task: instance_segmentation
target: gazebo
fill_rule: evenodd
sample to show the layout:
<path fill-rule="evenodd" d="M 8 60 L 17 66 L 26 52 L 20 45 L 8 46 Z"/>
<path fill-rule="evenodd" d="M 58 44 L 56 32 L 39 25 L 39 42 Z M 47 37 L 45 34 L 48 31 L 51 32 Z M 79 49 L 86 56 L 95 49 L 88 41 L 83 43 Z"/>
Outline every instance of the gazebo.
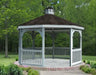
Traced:
<path fill-rule="evenodd" d="M 33 20 L 31 20 L 28 22 L 21 24 L 23 25 L 18 26 L 19 34 L 19 63 L 22 65 L 40 66 L 47 67 L 56 66 L 57 68 L 60 64 L 62 68 L 63 67 L 71 66 L 82 63 L 82 30 L 83 30 L 85 29 L 81 26 L 68 21 L 64 19 L 58 17 L 54 15 L 54 11 L 53 8 L 49 7 L 46 9 L 45 10 L 45 15 L 39 17 Z M 70 46 L 68 48 L 69 50 L 70 58 L 69 60 L 63 59 L 58 59 L 60 58 L 56 59 L 54 58 L 55 52 L 55 50 L 56 48 L 61 49 L 60 47 L 55 47 L 54 44 L 54 40 L 55 32 L 65 32 L 63 31 L 68 31 L 70 36 Z M 26 49 L 23 48 L 22 43 L 22 38 L 25 32 L 27 32 L 28 31 L 32 31 L 32 34 L 33 44 L 32 48 Z M 46 47 L 45 46 L 45 32 L 47 32 L 51 33 L 52 38 L 52 42 L 53 46 L 48 48 Z M 73 48 L 73 37 L 75 32 L 78 32 L 80 36 L 80 47 L 78 48 Z M 37 48 L 36 48 L 34 44 L 36 42 L 34 41 L 35 35 L 35 31 L 39 33 L 41 35 L 42 39 L 42 46 Z M 51 59 L 45 58 L 45 55 L 46 49 L 52 49 L 52 57 Z M 66 48 L 63 48 L 63 52 L 64 50 Z"/>

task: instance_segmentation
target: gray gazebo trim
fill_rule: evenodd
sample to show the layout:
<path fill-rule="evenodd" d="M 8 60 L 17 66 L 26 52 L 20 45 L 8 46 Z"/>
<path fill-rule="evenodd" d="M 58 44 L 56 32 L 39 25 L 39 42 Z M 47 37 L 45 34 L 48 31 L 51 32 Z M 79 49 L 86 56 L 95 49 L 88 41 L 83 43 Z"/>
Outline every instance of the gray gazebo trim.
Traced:
<path fill-rule="evenodd" d="M 28 31 L 38 31 L 42 37 L 42 66 L 44 66 L 45 54 L 45 34 L 46 28 L 61 28 L 70 29 L 70 66 L 73 66 L 74 65 L 82 62 L 82 34 L 82 30 L 84 30 L 84 28 L 79 26 L 73 25 L 29 25 L 27 26 L 20 26 L 18 27 L 19 33 L 19 63 L 21 64 L 25 64 L 23 63 L 22 62 L 22 52 L 21 51 L 23 50 L 22 45 L 22 38 L 24 33 Z M 80 34 L 80 48 L 78 49 L 73 49 L 73 36 L 75 31 L 79 32 Z M 73 52 L 77 52 L 75 51 L 81 51 L 81 55 L 80 58 L 81 60 L 79 61 L 74 63 L 72 60 L 73 58 Z M 39 52 L 41 51 L 36 51 Z"/>
<path fill-rule="evenodd" d="M 44 28 L 42 27 L 47 28 L 72 28 L 77 29 L 84 30 L 84 27 L 82 27 L 74 25 L 29 25 L 25 26 L 19 26 L 18 29 L 20 29 L 24 28 L 22 29 L 27 28 Z"/>

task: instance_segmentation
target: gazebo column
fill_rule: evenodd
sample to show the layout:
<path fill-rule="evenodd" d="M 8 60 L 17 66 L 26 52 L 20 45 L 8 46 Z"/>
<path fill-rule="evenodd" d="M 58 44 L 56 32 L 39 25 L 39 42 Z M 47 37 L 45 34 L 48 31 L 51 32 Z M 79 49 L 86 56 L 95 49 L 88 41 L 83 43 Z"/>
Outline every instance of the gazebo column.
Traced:
<path fill-rule="evenodd" d="M 72 66 L 72 53 L 73 41 L 73 32 L 72 34 L 73 30 L 74 29 L 70 29 L 70 66 Z"/>
<path fill-rule="evenodd" d="M 82 31 L 79 31 L 80 35 L 80 42 L 81 54 L 81 62 L 82 60 Z"/>
<path fill-rule="evenodd" d="M 42 28 L 42 66 L 44 66 L 45 58 L 45 28 Z"/>
<path fill-rule="evenodd" d="M 22 64 L 22 42 L 23 32 L 21 28 L 19 31 L 19 63 Z"/>

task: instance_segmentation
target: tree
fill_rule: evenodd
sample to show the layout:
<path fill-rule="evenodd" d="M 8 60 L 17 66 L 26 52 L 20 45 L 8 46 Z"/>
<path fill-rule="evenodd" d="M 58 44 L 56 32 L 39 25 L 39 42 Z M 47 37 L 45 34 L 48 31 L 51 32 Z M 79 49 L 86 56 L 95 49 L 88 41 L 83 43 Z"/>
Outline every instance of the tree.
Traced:
<path fill-rule="evenodd" d="M 95 40 L 96 34 L 95 35 L 96 31 L 96 16 L 95 18 L 96 14 L 95 15 L 96 9 L 95 11 L 96 7 L 96 0 L 78 0 L 80 1 L 76 0 L 57 0 L 59 1 L 55 0 L 44 0 L 45 2 L 45 6 L 43 7 L 52 6 L 53 6 L 55 10 L 55 15 L 59 16 L 60 17 L 70 21 L 77 24 L 82 26 L 86 28 L 85 29 L 83 32 L 83 54 L 89 54 L 93 55 L 96 54 L 95 52 L 96 38 Z M 51 6 L 52 1 L 54 1 L 52 5 Z M 59 36 L 60 38 L 64 36 Z M 59 41 L 58 38 L 57 41 Z M 94 53 L 92 52 L 93 50 L 94 52 Z M 44 6 L 44 1 L 43 4 Z"/>
<path fill-rule="evenodd" d="M 0 3 L 0 25 L 1 23 L 0 28 L 0 33 L 1 31 L 0 38 L 2 34 L 4 38 L 5 35 L 5 57 L 8 57 L 8 35 L 13 33 L 16 32 L 17 32 L 17 26 L 25 22 L 30 20 L 31 19 L 36 18 L 34 17 L 41 15 L 39 14 L 43 14 L 39 11 L 41 11 L 40 8 L 41 10 L 39 3 L 41 2 L 39 1 L 35 1 L 35 0 L 30 2 L 25 0 L 19 0 L 21 1 L 17 0 L 18 1 L 10 0 L 1 0 Z"/>
<path fill-rule="evenodd" d="M 89 54 L 93 55 L 96 54 L 95 52 L 96 44 L 96 28 L 96 13 L 96 0 L 31 0 L 33 1 L 27 0 L 1 0 L 0 3 L 0 46 L 3 50 L 4 41 L 6 41 L 6 57 L 7 57 L 7 49 L 10 51 L 14 51 L 17 50 L 18 42 L 18 33 L 17 29 L 18 25 L 19 25 L 30 20 L 31 20 L 44 14 L 44 9 L 49 6 L 51 6 L 53 7 L 55 11 L 55 15 L 70 21 L 80 25 L 86 28 L 85 29 L 83 32 L 83 54 Z M 68 38 L 68 35 L 62 35 L 62 33 L 59 34 L 59 38 L 57 35 L 57 40 L 56 38 L 55 43 L 59 42 L 59 41 L 63 42 L 60 44 L 56 44 L 56 46 L 64 46 L 66 42 L 59 39 L 67 40 L 66 39 L 67 36 Z M 47 39 L 51 40 L 49 41 L 47 41 L 46 45 L 49 46 L 53 45 L 52 44 L 51 42 L 52 42 L 50 35 L 47 35 Z M 40 44 L 40 42 L 38 42 L 38 47 Z M 35 40 L 38 41 L 38 39 Z M 27 38 L 26 36 L 25 39 Z M 9 45 L 9 48 L 7 48 L 8 47 Z"/>

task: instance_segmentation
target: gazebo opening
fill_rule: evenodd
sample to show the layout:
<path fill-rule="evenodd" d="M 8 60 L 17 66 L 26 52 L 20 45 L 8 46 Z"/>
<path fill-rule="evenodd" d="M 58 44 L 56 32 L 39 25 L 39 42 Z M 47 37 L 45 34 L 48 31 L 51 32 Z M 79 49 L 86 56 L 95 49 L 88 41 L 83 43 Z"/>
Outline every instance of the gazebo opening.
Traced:
<path fill-rule="evenodd" d="M 75 49 L 76 48 L 80 48 L 80 33 L 79 32 L 75 32 L 73 38 L 73 48 Z"/>
<path fill-rule="evenodd" d="M 73 66 L 82 63 L 82 30 L 84 30 L 84 28 L 79 25 L 73 23 L 64 19 L 58 17 L 54 15 L 54 13 L 53 9 L 49 7 L 45 11 L 46 14 L 28 22 L 24 23 L 18 27 L 19 33 L 19 63 L 22 65 L 40 66 L 47 67 L 56 67 L 54 68 L 66 67 Z M 63 37 L 58 37 L 61 36 Z"/>
<path fill-rule="evenodd" d="M 23 43 L 22 44 L 23 44 L 23 50 L 22 50 L 22 63 L 26 63 L 30 65 L 33 64 L 39 65 L 42 64 L 42 60 L 41 60 L 42 59 L 42 38 L 39 32 L 36 31 L 28 31 L 24 33 L 22 39 L 23 39 Z M 30 63 L 31 63 L 31 64 Z"/>
<path fill-rule="evenodd" d="M 52 66 L 57 67 L 61 67 L 64 66 L 62 67 L 66 66 L 66 67 L 70 65 L 69 63 L 70 61 L 70 42 L 69 44 L 70 40 L 70 35 L 68 31 L 57 32 L 54 30 L 51 32 L 46 30 L 46 34 L 45 37 L 46 35 L 45 39 L 46 37 L 45 46 L 46 46 L 45 49 L 45 66 L 48 67 L 54 67 Z M 62 35 L 62 37 L 58 37 L 61 35 Z"/>

